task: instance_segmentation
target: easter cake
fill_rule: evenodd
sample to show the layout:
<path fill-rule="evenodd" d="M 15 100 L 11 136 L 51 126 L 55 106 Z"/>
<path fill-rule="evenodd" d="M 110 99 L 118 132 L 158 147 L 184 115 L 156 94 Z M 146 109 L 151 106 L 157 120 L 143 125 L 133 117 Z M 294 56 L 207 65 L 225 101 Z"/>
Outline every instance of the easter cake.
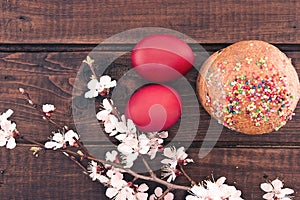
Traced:
<path fill-rule="evenodd" d="M 230 129 L 247 134 L 259 134 L 268 133 L 277 130 L 286 124 L 287 120 L 291 119 L 299 99 L 299 94 L 300 88 L 298 75 L 289 58 L 276 47 L 266 42 L 255 40 L 238 42 L 227 47 L 213 54 L 206 60 L 201 69 L 197 81 L 197 91 L 200 102 L 207 112 L 222 124 Z"/>

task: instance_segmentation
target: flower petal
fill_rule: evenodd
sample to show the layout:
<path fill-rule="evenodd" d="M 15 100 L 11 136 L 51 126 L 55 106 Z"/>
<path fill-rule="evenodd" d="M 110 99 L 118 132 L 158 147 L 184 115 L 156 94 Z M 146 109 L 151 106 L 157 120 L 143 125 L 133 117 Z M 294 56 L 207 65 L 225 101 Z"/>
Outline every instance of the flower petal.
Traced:
<path fill-rule="evenodd" d="M 225 183 L 226 179 L 226 177 L 220 177 L 216 182 L 217 185 L 219 186 Z"/>
<path fill-rule="evenodd" d="M 11 136 L 7 142 L 6 146 L 8 149 L 12 149 L 16 147 L 16 145 L 15 138 L 12 137 Z"/>
<path fill-rule="evenodd" d="M 107 188 L 106 192 L 106 196 L 110 198 L 113 198 L 114 197 L 118 194 L 118 190 L 114 188 Z"/>
<path fill-rule="evenodd" d="M 64 141 L 64 138 L 62 134 L 60 133 L 54 133 L 53 138 L 52 136 L 52 140 L 57 141 L 55 142 L 60 142 Z"/>
<path fill-rule="evenodd" d="M 263 195 L 263 198 L 267 200 L 273 200 L 274 195 L 272 194 L 274 193 L 265 193 L 267 194 Z"/>
<path fill-rule="evenodd" d="M 163 192 L 162 188 L 158 187 L 154 190 L 154 195 L 155 193 L 156 197 L 160 197 L 163 193 Z"/>
<path fill-rule="evenodd" d="M 138 191 L 143 192 L 147 191 L 149 188 L 147 185 L 147 184 L 144 183 L 142 184 L 138 187 Z"/>
<path fill-rule="evenodd" d="M 78 134 L 72 130 L 70 130 L 66 132 L 65 135 L 65 141 L 68 142 L 69 142 L 70 146 L 73 146 L 76 141 L 74 139 L 75 137 L 78 141 L 79 137 Z"/>
<path fill-rule="evenodd" d="M 286 195 L 289 195 L 294 193 L 294 190 L 289 188 L 285 188 L 281 190 L 281 194 L 282 193 Z"/>
<path fill-rule="evenodd" d="M 283 186 L 282 180 L 281 182 L 279 179 L 276 179 L 271 182 L 274 188 L 274 190 L 280 190 Z"/>
<path fill-rule="evenodd" d="M 172 148 L 165 148 L 163 153 L 164 155 L 165 156 L 169 158 L 171 158 L 175 157 L 176 153 L 176 152 L 177 151 Z"/>
<path fill-rule="evenodd" d="M 102 183 L 106 183 L 110 180 L 105 176 L 101 175 L 100 177 L 99 175 L 99 181 Z"/>
<path fill-rule="evenodd" d="M 164 198 L 164 200 L 173 200 L 174 198 L 174 194 L 172 193 L 168 193 Z"/>
<path fill-rule="evenodd" d="M 267 183 L 262 183 L 260 186 L 262 190 L 266 192 L 270 192 L 273 191 L 273 186 L 271 184 Z"/>
<path fill-rule="evenodd" d="M 45 144 L 45 148 L 50 149 L 51 149 L 55 150 L 63 147 L 63 144 L 52 141 L 47 142 Z"/>

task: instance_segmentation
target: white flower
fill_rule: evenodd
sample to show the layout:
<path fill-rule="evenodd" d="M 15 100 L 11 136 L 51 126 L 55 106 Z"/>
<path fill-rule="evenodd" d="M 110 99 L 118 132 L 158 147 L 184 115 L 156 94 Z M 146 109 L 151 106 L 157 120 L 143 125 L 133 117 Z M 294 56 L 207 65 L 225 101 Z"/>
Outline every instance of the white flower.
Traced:
<path fill-rule="evenodd" d="M 127 119 L 127 122 L 124 115 L 121 116 L 121 121 L 117 122 L 116 125 L 116 132 L 121 134 L 116 135 L 115 138 L 120 141 L 122 141 L 127 137 L 131 135 L 135 135 L 137 130 L 135 125 L 131 119 Z M 111 133 L 110 135 L 112 135 Z"/>
<path fill-rule="evenodd" d="M 124 186 L 120 188 L 114 188 L 114 187 L 106 189 L 106 196 L 112 199 L 119 200 L 135 200 L 134 191 L 133 189 L 127 186 Z"/>
<path fill-rule="evenodd" d="M 89 173 L 89 175 L 92 179 L 94 181 L 98 179 L 99 179 L 100 175 L 99 171 L 99 167 L 97 163 L 98 162 L 92 161 L 91 161 L 88 166 L 87 168 Z"/>
<path fill-rule="evenodd" d="M 127 199 L 134 199 L 134 193 L 135 193 L 133 189 L 129 187 L 128 183 L 124 180 L 123 179 L 123 174 L 117 171 L 113 170 L 108 170 L 107 175 L 110 180 L 109 183 L 110 187 L 106 190 L 106 196 L 110 198 L 121 200 L 122 199 L 126 200 Z"/>
<path fill-rule="evenodd" d="M 234 186 L 230 186 L 226 184 L 225 183 L 226 178 L 225 177 L 221 177 L 215 182 L 213 182 L 209 180 L 205 181 L 205 184 L 195 185 L 191 188 L 190 193 L 193 195 L 188 195 L 185 200 L 242 200 L 241 195 L 241 191 L 237 190 Z"/>
<path fill-rule="evenodd" d="M 0 123 L 3 121 L 7 121 L 9 117 L 13 114 L 13 110 L 9 109 L 6 111 L 6 112 L 0 115 Z"/>
<path fill-rule="evenodd" d="M 107 184 L 109 182 L 109 178 L 103 175 L 101 175 L 101 168 L 98 164 L 97 162 L 93 161 L 91 161 L 88 166 L 89 167 L 87 167 L 90 178 L 94 181 L 98 180 L 99 181 L 104 184 Z"/>
<path fill-rule="evenodd" d="M 15 148 L 16 146 L 16 142 L 14 137 L 14 133 L 16 129 L 16 124 L 7 119 L 13 114 L 13 111 L 10 109 L 9 108 L 6 112 L 0 115 L 0 146 L 5 146 L 6 144 L 6 148 L 11 149 Z"/>
<path fill-rule="evenodd" d="M 166 178 L 167 178 L 167 182 L 169 182 L 174 181 L 179 174 L 181 174 L 181 172 L 179 170 L 168 165 L 164 165 L 161 169 L 161 174 L 163 179 Z"/>
<path fill-rule="evenodd" d="M 88 86 L 87 84 L 88 89 L 90 89 L 89 91 L 85 93 L 85 98 L 92 98 L 96 97 L 102 92 L 106 89 L 112 88 L 116 86 L 116 81 L 114 80 L 112 81 L 110 76 L 106 75 L 100 77 L 99 82 L 98 80 L 93 78 L 93 79 L 89 81 Z"/>
<path fill-rule="evenodd" d="M 42 108 L 43 112 L 47 114 L 51 113 L 56 109 L 54 105 L 50 104 L 46 104 L 42 106 Z"/>
<path fill-rule="evenodd" d="M 122 153 L 122 158 L 126 168 L 128 168 L 132 167 L 134 161 L 137 159 L 138 155 L 143 154 L 147 154 L 150 148 L 149 144 L 149 140 L 145 134 L 142 134 L 137 137 L 135 137 L 131 135 L 125 138 L 118 146 L 118 151 Z"/>
<path fill-rule="evenodd" d="M 108 183 L 109 187 L 106 191 L 106 196 L 113 199 L 120 200 L 144 200 L 148 198 L 148 194 L 146 192 L 149 188 L 146 184 L 136 185 L 135 185 L 131 182 L 126 182 L 123 178 L 123 174 L 118 171 L 119 170 L 113 169 L 107 171 L 107 176 L 110 180 L 106 183 Z"/>
<path fill-rule="evenodd" d="M 137 200 L 144 200 L 148 198 L 148 193 L 145 192 L 148 191 L 149 187 L 144 183 L 138 186 L 136 185 L 133 186 L 135 187 L 137 192 L 136 193 L 135 195 Z"/>
<path fill-rule="evenodd" d="M 157 200 L 161 195 L 162 197 L 163 192 L 162 188 L 158 187 L 154 190 L 154 194 L 152 194 L 149 198 L 149 200 Z M 166 200 L 173 200 L 174 198 L 174 194 L 170 192 L 166 194 L 163 199 Z"/>
<path fill-rule="evenodd" d="M 116 130 L 118 121 L 117 117 L 113 115 L 109 115 L 107 119 L 104 123 L 104 129 L 107 134 L 108 132 L 110 136 L 113 136 L 117 134 L 119 132 Z"/>
<path fill-rule="evenodd" d="M 149 144 L 150 142 L 150 149 L 148 153 L 148 154 L 150 157 L 150 159 L 154 159 L 158 151 L 163 149 L 163 145 L 164 139 L 168 137 L 168 132 L 166 131 L 165 131 L 158 133 L 156 132 L 152 133 L 148 133 L 148 138 L 150 139 Z"/>
<path fill-rule="evenodd" d="M 188 154 L 185 153 L 184 147 L 180 147 L 177 151 L 175 147 L 168 147 L 170 148 L 166 148 L 165 147 L 163 155 L 167 157 L 167 159 L 162 159 L 161 163 L 166 164 L 171 166 L 169 167 L 176 168 L 177 165 L 185 165 L 194 161 L 192 159 L 188 159 Z"/>
<path fill-rule="evenodd" d="M 290 200 L 291 198 L 289 195 L 293 194 L 294 192 L 295 191 L 289 188 L 283 188 L 283 183 L 279 179 L 275 179 L 270 183 L 262 183 L 261 186 L 260 186 L 263 191 L 267 192 L 264 196 L 263 194 L 263 198 L 269 200 L 280 200 L 278 199 L 286 200 Z"/>
<path fill-rule="evenodd" d="M 194 185 L 191 189 L 190 191 L 192 195 L 188 195 L 186 198 L 186 200 L 204 200 L 209 199 L 208 192 L 206 188 L 202 185 Z"/>
<path fill-rule="evenodd" d="M 118 152 L 114 150 L 111 152 L 107 152 L 105 158 L 106 156 L 106 161 L 114 162 L 115 163 L 119 163 L 118 154 Z"/>
<path fill-rule="evenodd" d="M 96 116 L 98 120 L 102 121 L 106 121 L 111 113 L 113 109 L 114 108 L 112 106 L 113 102 L 112 100 L 109 101 L 107 98 L 103 99 L 102 104 L 102 105 L 104 109 L 98 112 Z"/>
<path fill-rule="evenodd" d="M 45 148 L 51 149 L 55 150 L 60 148 L 64 148 L 68 145 L 67 144 L 70 146 L 74 146 L 76 145 L 76 141 L 79 140 L 79 135 L 75 132 L 73 130 L 70 130 L 65 133 L 65 134 L 58 132 L 60 133 L 53 133 L 55 134 L 51 137 L 51 141 L 46 142 L 45 144 Z M 75 138 L 77 139 L 75 140 L 74 137 Z"/>

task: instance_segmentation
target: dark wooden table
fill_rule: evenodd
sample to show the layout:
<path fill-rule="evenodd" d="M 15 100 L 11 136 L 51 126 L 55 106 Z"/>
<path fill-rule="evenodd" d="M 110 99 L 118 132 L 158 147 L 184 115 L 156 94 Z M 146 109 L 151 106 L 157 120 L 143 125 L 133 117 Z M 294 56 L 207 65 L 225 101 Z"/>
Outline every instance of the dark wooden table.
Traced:
<path fill-rule="evenodd" d="M 291 58 L 298 73 L 300 73 L 300 0 L 250 0 L 240 1 L 236 0 L 164 1 L 159 0 L 151 1 L 85 1 L 79 0 L 67 1 L 55 0 L 51 1 L 35 0 L 2 0 L 0 4 L 0 113 L 11 107 L 15 112 L 12 119 L 17 122 L 18 131 L 43 143 L 55 128 L 42 119 L 39 114 L 24 101 L 18 91 L 19 86 L 25 88 L 37 102 L 55 104 L 57 108 L 55 119 L 60 123 L 75 127 L 72 115 L 72 90 L 75 79 L 82 62 L 92 49 L 104 40 L 118 33 L 129 29 L 149 26 L 173 29 L 189 36 L 198 42 L 210 53 L 218 50 L 240 40 L 257 39 L 266 41 L 277 46 Z M 243 190 L 243 199 L 262 199 L 263 192 L 259 187 L 260 183 L 277 178 L 284 180 L 287 187 L 293 188 L 296 192 L 296 199 L 300 199 L 298 193 L 300 189 L 300 139 L 298 130 L 300 125 L 300 109 L 298 105 L 295 118 L 277 132 L 258 136 L 243 135 L 224 128 L 215 148 L 204 159 L 198 159 L 198 152 L 204 138 L 210 118 L 206 112 L 200 107 L 201 121 L 195 138 L 190 132 L 188 125 L 180 131 L 178 143 L 184 144 L 193 141 L 188 151 L 195 162 L 186 169 L 193 179 L 200 181 L 209 176 L 213 172 L 214 177 L 226 176 L 228 183 L 236 185 L 238 189 Z M 75 165 L 63 155 L 55 152 L 48 152 L 35 158 L 29 150 L 31 146 L 25 143 L 19 143 L 14 150 L 0 149 L 0 170 L 5 170 L 0 175 L 0 199 L 106 199 L 104 194 L 105 190 L 100 184 L 93 182 Z M 129 52 L 135 41 L 136 35 L 114 44 L 107 44 L 104 53 L 111 54 Z M 119 77 L 130 68 L 129 53 L 112 62 L 111 71 L 113 77 Z M 198 71 L 192 71 L 186 77 L 194 89 Z M 103 135 L 103 140 L 91 145 L 112 148 L 113 144 L 104 142 L 108 139 Z M 183 193 L 179 192 L 176 199 L 183 199 Z M 178 182 L 184 184 L 186 180 L 178 178 Z M 170 134 L 176 134 L 176 130 L 171 129 Z M 212 139 L 218 135 L 211 134 Z"/>

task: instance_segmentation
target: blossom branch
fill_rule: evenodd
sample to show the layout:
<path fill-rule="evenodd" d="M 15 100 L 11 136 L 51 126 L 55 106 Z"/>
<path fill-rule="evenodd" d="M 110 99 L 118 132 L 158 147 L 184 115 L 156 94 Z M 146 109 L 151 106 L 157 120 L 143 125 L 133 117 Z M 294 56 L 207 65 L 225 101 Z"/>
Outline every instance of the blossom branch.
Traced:
<path fill-rule="evenodd" d="M 38 108 L 41 107 L 41 106 L 33 102 L 33 101 L 30 96 L 28 92 L 24 91 L 26 90 L 22 88 L 19 88 L 19 90 L 23 96 L 24 96 L 28 103 L 42 115 L 43 119 L 47 120 L 50 123 L 60 129 L 62 127 L 60 126 L 48 116 L 40 109 Z"/>
<path fill-rule="evenodd" d="M 104 164 L 110 165 L 116 168 L 118 168 L 135 177 L 139 179 L 141 179 L 154 182 L 159 183 L 173 190 L 183 190 L 187 191 L 190 190 L 190 187 L 174 184 L 168 182 L 158 178 L 155 175 L 154 177 L 142 175 L 137 173 L 130 169 L 126 168 L 123 166 L 117 163 L 112 162 L 104 160 L 98 159 L 92 156 L 88 156 L 87 159 L 91 160 Z M 68 153 L 73 153 L 77 154 L 77 153 L 70 151 L 65 151 Z"/>

